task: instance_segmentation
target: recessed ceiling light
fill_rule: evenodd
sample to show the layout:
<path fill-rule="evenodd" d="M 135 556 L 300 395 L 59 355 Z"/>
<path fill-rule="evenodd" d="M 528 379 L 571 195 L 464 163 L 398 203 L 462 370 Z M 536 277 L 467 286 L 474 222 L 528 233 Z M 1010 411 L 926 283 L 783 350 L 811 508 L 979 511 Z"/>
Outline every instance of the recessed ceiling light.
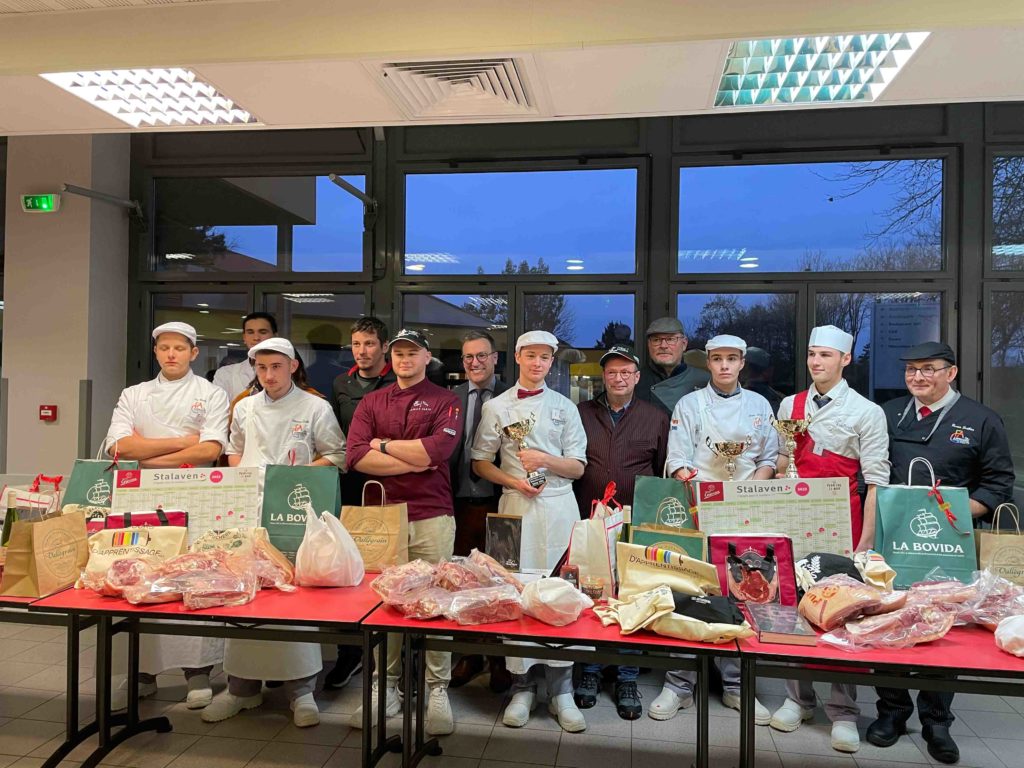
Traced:
<path fill-rule="evenodd" d="M 424 271 L 426 267 L 426 264 L 417 263 L 415 264 L 408 264 L 406 268 L 408 271 L 412 271 L 419 272 Z"/>
<path fill-rule="evenodd" d="M 738 107 L 786 104 L 819 104 L 874 101 L 928 37 L 929 32 L 899 32 L 803 37 L 736 41 L 729 48 L 714 107 Z"/>
<path fill-rule="evenodd" d="M 195 258 L 195 255 L 190 253 L 168 253 L 164 255 L 164 259 L 171 260 L 191 260 Z"/>
<path fill-rule="evenodd" d="M 566 267 L 566 269 L 572 271 L 580 271 L 584 270 L 584 266 L 582 265 L 570 265 Z"/>
<path fill-rule="evenodd" d="M 566 259 L 567 264 L 584 264 L 584 260 L 582 259 Z"/>
<path fill-rule="evenodd" d="M 241 345 L 240 344 L 232 342 L 227 342 L 226 345 L 228 347 L 238 347 Z"/>
<path fill-rule="evenodd" d="M 209 307 L 209 304 L 207 303 L 198 303 L 197 305 L 198 307 L 202 307 L 204 308 Z"/>
<path fill-rule="evenodd" d="M 133 127 L 161 127 L 253 124 L 259 122 L 252 114 L 241 108 L 211 85 L 201 80 L 195 72 L 182 68 L 141 69 L 63 72 L 41 74 L 43 78 Z"/>
<path fill-rule="evenodd" d="M 739 258 L 740 263 L 747 262 L 754 262 L 758 261 L 758 256 L 752 255 L 746 255 L 748 256 L 743 256 Z"/>
<path fill-rule="evenodd" d="M 210 314 L 210 310 L 199 310 L 199 313 L 202 314 Z"/>
<path fill-rule="evenodd" d="M 756 263 L 746 262 L 748 263 L 743 263 L 739 264 L 739 268 L 749 269 L 758 268 L 760 264 Z"/>

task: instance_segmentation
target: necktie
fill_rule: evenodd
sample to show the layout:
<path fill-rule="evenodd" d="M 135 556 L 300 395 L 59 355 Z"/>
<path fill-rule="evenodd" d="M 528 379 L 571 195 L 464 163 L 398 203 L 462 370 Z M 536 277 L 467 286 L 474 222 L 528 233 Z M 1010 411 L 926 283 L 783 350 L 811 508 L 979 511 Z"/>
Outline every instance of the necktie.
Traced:
<path fill-rule="evenodd" d="M 919 411 L 919 418 L 923 419 L 927 417 L 932 414 L 932 410 L 927 406 L 922 406 Z"/>
<path fill-rule="evenodd" d="M 532 390 L 518 389 L 517 393 L 518 399 L 525 399 L 534 396 L 542 394 L 543 389 Z"/>
<path fill-rule="evenodd" d="M 815 395 L 813 398 L 815 404 L 819 409 L 823 407 L 832 400 L 830 396 L 824 395 Z"/>
<path fill-rule="evenodd" d="M 468 433 L 465 451 L 468 457 L 475 437 L 475 435 L 481 422 L 484 390 L 478 389 L 474 389 L 470 393 L 476 396 L 476 400 L 470 432 Z M 472 460 L 470 456 L 469 462 L 470 468 L 469 472 L 471 481 L 475 483 L 481 478 L 472 470 Z"/>

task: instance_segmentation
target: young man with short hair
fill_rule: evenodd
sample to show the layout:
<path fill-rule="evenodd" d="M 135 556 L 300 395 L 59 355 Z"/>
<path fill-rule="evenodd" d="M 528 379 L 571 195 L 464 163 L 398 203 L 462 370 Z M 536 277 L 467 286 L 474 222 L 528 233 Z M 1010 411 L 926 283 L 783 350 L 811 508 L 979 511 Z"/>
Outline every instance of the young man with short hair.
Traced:
<path fill-rule="evenodd" d="M 431 357 L 428 339 L 418 331 L 403 329 L 389 343 L 396 380 L 395 384 L 368 393 L 356 408 L 348 435 L 348 466 L 381 481 L 389 503 L 406 503 L 409 512 L 408 554 L 410 561 L 419 558 L 433 563 L 452 558 L 455 532 L 449 459 L 460 443 L 462 426 L 458 396 L 426 380 L 426 369 Z M 429 651 L 425 654 L 427 691 L 420 694 L 429 696 L 425 726 L 429 735 L 447 735 L 455 729 L 447 691 L 451 675 L 451 653 Z M 397 715 L 401 703 L 397 686 L 402 664 L 400 636 L 389 637 L 386 665 L 378 662 L 376 688 L 384 668 L 387 716 Z M 361 727 L 361 706 L 352 717 L 352 727 Z"/>
<path fill-rule="evenodd" d="M 215 372 L 213 383 L 226 391 L 229 403 L 233 402 L 240 394 L 249 388 L 255 377 L 251 359 L 247 356 L 243 361 L 222 366 Z M 263 312 L 254 312 L 245 316 L 242 323 L 243 333 L 243 341 L 247 350 L 251 349 L 263 341 L 276 336 L 278 331 L 277 322 L 273 315 Z"/>
<path fill-rule="evenodd" d="M 229 466 L 253 466 L 263 468 L 272 464 L 345 467 L 345 440 L 329 405 L 323 398 L 309 393 L 295 385 L 293 377 L 299 366 L 294 346 L 284 338 L 270 338 L 250 348 L 248 354 L 262 389 L 259 393 L 241 400 L 236 407 L 230 430 L 230 444 L 226 451 Z M 282 681 L 292 709 L 296 727 L 308 727 L 320 723 L 319 713 L 313 694 L 322 663 L 320 644 L 247 640 L 227 640 L 224 667 L 229 687 L 203 711 L 201 718 L 207 722 L 218 722 L 263 704 L 262 680 Z"/>
<path fill-rule="evenodd" d="M 547 387 L 545 379 L 552 366 L 559 342 L 552 333 L 534 330 L 518 337 L 515 356 L 520 369 L 518 385 L 485 403 L 472 451 L 473 470 L 482 478 L 503 488 L 498 512 L 522 517 L 520 569 L 551 572 L 566 550 L 573 525 L 580 518 L 571 483 L 582 476 L 586 462 L 586 437 L 578 412 L 572 401 Z M 509 656 L 505 664 L 514 677 L 512 698 L 503 715 L 504 725 L 521 728 L 527 724 L 536 699 L 537 678 L 542 675 L 546 678 L 550 710 L 564 730 L 577 733 L 587 726 L 573 699 L 571 662 L 546 662 Z M 518 423 L 532 426 L 525 438 L 525 449 L 503 432 L 503 427 Z M 527 476 L 537 471 L 544 474 L 543 482 L 532 485 Z M 494 463 L 500 451 L 501 467 Z"/>

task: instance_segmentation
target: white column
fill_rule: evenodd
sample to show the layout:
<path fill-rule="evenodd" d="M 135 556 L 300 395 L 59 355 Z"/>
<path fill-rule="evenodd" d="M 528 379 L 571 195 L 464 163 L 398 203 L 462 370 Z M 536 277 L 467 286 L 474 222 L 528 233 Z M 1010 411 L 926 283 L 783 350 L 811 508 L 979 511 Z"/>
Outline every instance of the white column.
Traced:
<path fill-rule="evenodd" d="M 112 409 L 125 382 L 128 274 L 128 212 L 121 207 L 64 193 L 58 213 L 23 213 L 19 202 L 22 194 L 58 192 L 63 182 L 129 198 L 129 136 L 121 134 L 12 137 L 8 141 L 4 288 L 3 375 L 8 381 L 8 418 L 6 426 L 7 471 L 11 473 L 68 472 L 76 455 L 79 438 L 81 380 L 92 381 L 91 449 L 94 453 L 107 428 Z M 58 405 L 57 422 L 42 423 L 37 416 L 41 404 Z"/>

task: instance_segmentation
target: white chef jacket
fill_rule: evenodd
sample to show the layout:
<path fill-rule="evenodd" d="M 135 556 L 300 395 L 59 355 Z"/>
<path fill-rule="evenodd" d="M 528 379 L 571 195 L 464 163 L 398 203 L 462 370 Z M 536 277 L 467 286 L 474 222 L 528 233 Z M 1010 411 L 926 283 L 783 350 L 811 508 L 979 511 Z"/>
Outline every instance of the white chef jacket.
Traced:
<path fill-rule="evenodd" d="M 587 438 L 577 408 L 568 398 L 544 386 L 541 394 L 522 399 L 517 398 L 519 386 L 514 386 L 484 403 L 480 424 L 472 449 L 472 459 L 492 462 L 500 450 L 502 470 L 516 477 L 526 477 L 527 473 L 517 456 L 519 445 L 502 434 L 501 427 L 528 418 L 535 419 L 534 427 L 524 441 L 526 446 L 552 455 L 576 459 L 586 465 Z M 521 516 L 522 520 L 520 562 L 520 570 L 539 569 L 550 572 L 567 549 L 573 526 L 580 519 L 571 479 L 549 473 L 539 496 L 529 498 L 514 490 L 504 487 L 498 509 L 498 513 Z M 571 666 L 571 662 L 547 661 L 531 658 L 509 657 L 506 664 L 512 674 L 524 674 L 535 664 L 554 666 Z"/>
<path fill-rule="evenodd" d="M 820 409 L 814 402 L 814 397 L 820 394 L 812 384 L 808 394 L 805 407 L 805 418 L 811 419 L 807 434 L 814 440 L 816 450 L 828 450 L 839 455 L 859 460 L 864 481 L 870 485 L 887 486 L 890 478 L 889 445 L 885 415 L 881 407 L 860 395 L 843 378 L 826 394 L 833 399 Z M 781 402 L 778 419 L 791 418 L 794 396 L 788 396 Z M 779 437 L 780 453 L 787 455 L 783 438 Z"/>
<path fill-rule="evenodd" d="M 734 480 L 750 479 L 758 468 L 776 466 L 778 455 L 777 433 L 772 425 L 773 411 L 767 400 L 756 392 L 740 388 L 737 394 L 722 398 L 710 384 L 703 388 L 687 394 L 678 401 L 673 411 L 668 440 L 667 472 L 671 475 L 681 468 L 687 467 L 698 470 L 697 480 L 724 480 L 728 479 L 727 458 L 714 448 L 715 442 L 730 441 L 746 441 L 748 447 L 737 457 Z"/>
<path fill-rule="evenodd" d="M 225 453 L 242 456 L 240 466 L 258 466 L 262 468 L 270 464 L 309 464 L 318 454 L 339 467 L 344 467 L 345 439 L 328 402 L 293 385 L 289 392 L 275 401 L 264 391 L 244 399 L 237 404 L 231 426 L 230 445 Z M 321 644 L 235 639 L 228 639 L 226 643 L 224 671 L 235 677 L 259 680 L 294 680 L 307 678 L 318 674 L 322 667 Z"/>
<path fill-rule="evenodd" d="M 116 441 L 131 436 L 135 431 L 146 439 L 178 437 L 197 433 L 201 441 L 217 441 L 222 447 L 227 445 L 228 400 L 224 391 L 190 371 L 181 379 L 169 381 L 160 374 L 155 379 L 126 388 L 122 393 L 115 408 L 104 445 L 112 454 Z M 140 672 L 158 674 L 170 669 L 183 668 L 199 668 L 219 663 L 223 658 L 223 639 L 149 634 L 140 637 Z M 122 645 L 118 644 L 114 669 L 127 669 Z"/>
<path fill-rule="evenodd" d="M 247 358 L 239 362 L 223 366 L 215 372 L 213 384 L 223 389 L 227 394 L 229 403 L 233 402 L 242 392 L 249 388 L 255 377 L 254 367 Z"/>
<path fill-rule="evenodd" d="M 180 437 L 197 433 L 201 442 L 216 441 L 223 447 L 228 444 L 228 401 L 225 392 L 190 370 L 180 380 L 168 381 L 161 373 L 154 379 L 124 389 L 114 410 L 104 445 L 112 454 L 116 441 L 132 436 L 134 431 L 146 439 Z"/>

